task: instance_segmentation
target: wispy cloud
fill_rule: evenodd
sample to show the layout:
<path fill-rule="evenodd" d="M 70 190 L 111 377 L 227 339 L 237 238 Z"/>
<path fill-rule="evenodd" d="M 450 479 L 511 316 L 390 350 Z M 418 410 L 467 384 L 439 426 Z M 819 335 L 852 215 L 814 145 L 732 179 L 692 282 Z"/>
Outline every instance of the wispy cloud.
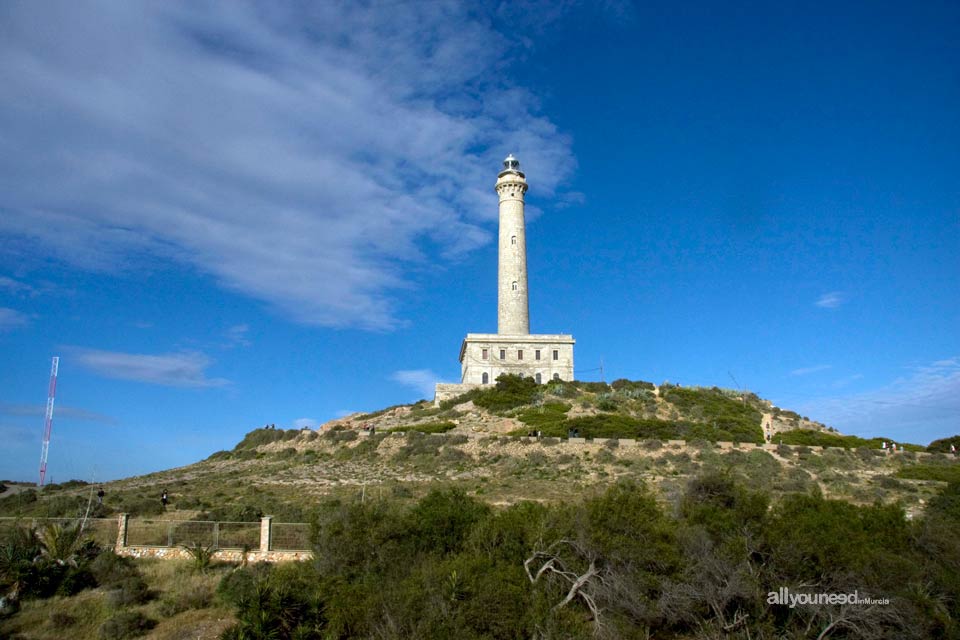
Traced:
<path fill-rule="evenodd" d="M 252 345 L 247 336 L 250 327 L 246 324 L 239 324 L 231 327 L 225 332 L 225 336 L 227 339 L 226 347 L 231 347 L 242 346 L 244 347 Z"/>
<path fill-rule="evenodd" d="M 832 425 L 847 433 L 874 435 L 887 435 L 905 441 L 924 443 L 936 438 L 960 432 L 960 358 L 951 358 L 937 361 L 929 365 L 914 367 L 904 376 L 880 388 L 857 394 L 828 397 L 807 402 L 796 408 L 803 413 Z"/>
<path fill-rule="evenodd" d="M 8 330 L 21 327 L 26 325 L 30 322 L 28 316 L 14 309 L 0 307 L 0 331 Z"/>
<path fill-rule="evenodd" d="M 125 353 L 77 348 L 71 348 L 70 352 L 75 360 L 81 365 L 105 377 L 137 381 L 167 386 L 184 387 L 213 387 L 226 385 L 230 382 L 221 378 L 207 378 L 205 370 L 213 361 L 202 353 L 190 352 L 156 355 Z"/>
<path fill-rule="evenodd" d="M 863 374 L 857 373 L 838 379 L 832 383 L 833 388 L 842 388 L 847 386 L 859 380 L 864 378 Z"/>
<path fill-rule="evenodd" d="M 56 405 L 54 414 L 59 418 L 66 418 L 112 425 L 118 423 L 115 417 L 77 407 Z M 45 414 L 46 405 L 36 404 L 0 404 L 0 415 L 40 417 Z"/>
<path fill-rule="evenodd" d="M 839 291 L 835 291 L 822 294 L 815 303 L 816 307 L 827 308 L 834 308 L 838 307 L 845 302 L 845 295 Z"/>
<path fill-rule="evenodd" d="M 831 369 L 833 365 L 826 364 L 808 367 L 795 369 L 790 372 L 791 375 L 796 376 L 802 376 L 811 374 Z"/>
<path fill-rule="evenodd" d="M 35 443 L 39 445 L 42 435 L 39 430 L 31 431 L 21 426 L 0 424 L 0 438 L 7 446 L 31 444 Z"/>
<path fill-rule="evenodd" d="M 22 282 L 6 276 L 0 276 L 0 288 L 15 294 L 33 294 L 37 291 L 31 286 Z"/>
<path fill-rule="evenodd" d="M 441 381 L 441 377 L 429 369 L 418 369 L 416 370 L 400 370 L 395 372 L 391 375 L 391 379 L 401 384 L 414 389 L 425 398 L 433 398 L 436 383 Z"/>
<path fill-rule="evenodd" d="M 570 200 L 559 187 L 575 168 L 570 139 L 539 113 L 536 96 L 510 83 L 510 61 L 525 43 L 497 30 L 468 3 L 236 3 L 59 3 L 39 8 L 33 3 L 0 3 L 0 74 L 5 80 L 0 112 L 5 134 L 0 143 L 0 193 L 5 194 L 0 234 L 13 244 L 38 243 L 72 265 L 98 270 L 132 269 L 149 256 L 180 262 L 212 275 L 224 287 L 266 302 L 296 322 L 383 330 L 396 326 L 395 295 L 410 284 L 406 269 L 429 260 L 451 259 L 488 242 L 498 212 L 490 181 L 508 150 L 519 155 L 538 194 Z"/>

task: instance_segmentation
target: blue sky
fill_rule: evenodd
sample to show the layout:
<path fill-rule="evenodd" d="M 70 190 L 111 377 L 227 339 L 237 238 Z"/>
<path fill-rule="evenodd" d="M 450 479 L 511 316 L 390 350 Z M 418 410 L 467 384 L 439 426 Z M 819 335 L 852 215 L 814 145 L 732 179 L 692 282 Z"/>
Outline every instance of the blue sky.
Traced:
<path fill-rule="evenodd" d="M 508 151 L 519 156 L 530 183 L 527 211 L 532 331 L 574 333 L 579 379 L 620 378 L 745 388 L 847 432 L 925 443 L 960 431 L 960 7 L 955 3 L 597 3 L 4 3 L 0 12 L 0 478 L 36 479 L 50 356 L 62 357 L 48 477 L 97 481 L 182 465 L 230 447 L 251 429 L 269 423 L 288 428 L 427 397 L 434 381 L 459 379 L 458 347 L 465 332 L 494 332 L 496 325 L 496 172 Z"/>

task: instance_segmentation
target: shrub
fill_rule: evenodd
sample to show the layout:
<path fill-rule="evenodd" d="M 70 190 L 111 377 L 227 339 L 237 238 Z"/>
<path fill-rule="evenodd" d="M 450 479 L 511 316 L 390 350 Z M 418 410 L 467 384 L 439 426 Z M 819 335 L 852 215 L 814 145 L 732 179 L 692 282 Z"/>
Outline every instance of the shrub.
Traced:
<path fill-rule="evenodd" d="M 935 465 L 918 464 L 904 467 L 897 471 L 896 475 L 898 478 L 936 481 L 947 482 L 960 482 L 960 464 L 947 466 Z"/>
<path fill-rule="evenodd" d="M 242 602 L 251 598 L 255 595 L 255 587 L 259 573 L 268 571 L 269 567 L 265 564 L 258 564 L 227 573 L 220 580 L 216 589 L 216 595 L 224 603 L 235 606 Z"/>
<path fill-rule="evenodd" d="M 416 432 L 430 434 L 434 434 L 445 433 L 455 428 L 457 425 L 452 422 L 447 421 L 443 422 L 434 422 L 401 426 L 389 429 L 387 432 Z"/>
<path fill-rule="evenodd" d="M 128 578 L 140 575 L 131 558 L 116 555 L 113 551 L 103 551 L 91 563 L 89 568 L 100 587 L 111 587 L 117 585 Z"/>
<path fill-rule="evenodd" d="M 300 431 L 296 429 L 289 430 L 265 428 L 260 428 L 247 433 L 241 442 L 234 447 L 234 451 L 243 450 L 243 449 L 250 450 L 255 449 L 260 446 L 274 442 L 294 439 L 299 435 Z"/>
<path fill-rule="evenodd" d="M 574 387 L 586 392 L 597 393 L 604 393 L 610 391 L 610 386 L 603 382 L 572 381 L 570 384 Z"/>
<path fill-rule="evenodd" d="M 336 443 L 347 442 L 356 440 L 359 436 L 357 432 L 351 429 L 345 429 L 343 430 L 330 430 L 323 433 L 322 437 L 323 437 Z"/>
<path fill-rule="evenodd" d="M 97 582 L 93 574 L 87 569 L 83 567 L 70 567 L 64 576 L 57 589 L 57 595 L 72 596 L 86 589 L 97 587 Z"/>
<path fill-rule="evenodd" d="M 158 606 L 159 613 L 165 617 L 171 617 L 185 611 L 193 609 L 204 609 L 211 605 L 213 598 L 210 587 L 206 583 L 188 582 L 182 586 L 165 594 Z"/>
<path fill-rule="evenodd" d="M 570 410 L 571 405 L 565 403 L 551 402 L 521 411 L 517 417 L 520 421 L 536 430 L 542 430 L 557 433 L 565 431 L 562 425 L 566 419 L 566 413 Z"/>
<path fill-rule="evenodd" d="M 444 444 L 443 437 L 438 437 L 428 436 L 418 432 L 408 432 L 406 438 L 406 444 L 395 454 L 395 458 L 400 460 L 416 456 L 434 456 L 438 454 L 440 446 Z"/>
<path fill-rule="evenodd" d="M 960 451 L 960 435 L 956 435 L 950 437 L 932 441 L 926 448 L 926 451 L 937 453 L 951 453 L 951 445 Z"/>
<path fill-rule="evenodd" d="M 121 579 L 107 594 L 107 600 L 111 607 L 119 608 L 137 604 L 142 604 L 152 599 L 153 595 L 148 586 L 141 576 L 137 575 Z"/>
<path fill-rule="evenodd" d="M 212 562 L 213 555 L 216 550 L 214 546 L 206 546 L 196 541 L 193 545 L 181 545 L 181 548 L 185 550 L 189 555 L 191 560 L 191 565 L 194 571 L 205 573 L 210 566 Z"/>
<path fill-rule="evenodd" d="M 411 530 L 415 532 L 414 539 L 418 547 L 424 552 L 445 554 L 458 551 L 472 527 L 489 514 L 489 507 L 475 499 L 467 496 L 461 489 L 442 490 L 433 490 L 418 502 L 411 512 L 408 520 Z"/>
<path fill-rule="evenodd" d="M 99 640 L 123 640 L 140 636 L 156 626 L 156 621 L 148 618 L 138 611 L 124 611 L 116 614 L 101 625 L 99 629 Z"/>
<path fill-rule="evenodd" d="M 497 382 L 493 388 L 480 390 L 473 399 L 474 404 L 486 408 L 491 411 L 503 411 L 524 405 L 531 404 L 539 391 L 539 386 L 532 377 L 522 377 L 510 374 L 502 374 L 496 378 Z"/>
<path fill-rule="evenodd" d="M 730 397 L 719 388 L 705 389 L 671 387 L 661 391 L 660 396 L 688 416 L 695 416 L 695 421 L 715 425 L 718 430 L 727 432 L 732 435 L 731 440 L 757 442 L 762 441 L 763 435 L 760 427 L 762 414 L 753 407 L 739 400 Z"/>
<path fill-rule="evenodd" d="M 612 382 L 610 386 L 615 390 L 647 390 L 651 391 L 656 388 L 654 384 L 646 381 L 632 381 L 625 379 L 619 379 Z"/>

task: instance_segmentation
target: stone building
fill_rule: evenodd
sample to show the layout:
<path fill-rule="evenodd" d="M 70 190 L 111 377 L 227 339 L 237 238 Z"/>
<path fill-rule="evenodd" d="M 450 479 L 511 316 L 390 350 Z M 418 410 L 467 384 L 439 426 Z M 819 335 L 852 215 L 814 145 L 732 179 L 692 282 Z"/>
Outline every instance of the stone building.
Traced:
<path fill-rule="evenodd" d="M 530 334 L 524 211 L 524 199 L 528 186 L 517 159 L 511 154 L 505 160 L 495 186 L 499 199 L 498 294 L 497 334 L 468 333 L 460 347 L 461 384 L 437 384 L 435 402 L 458 395 L 479 385 L 493 384 L 502 372 L 532 377 L 540 384 L 552 379 L 572 380 L 574 376 L 573 336 L 565 334 Z"/>

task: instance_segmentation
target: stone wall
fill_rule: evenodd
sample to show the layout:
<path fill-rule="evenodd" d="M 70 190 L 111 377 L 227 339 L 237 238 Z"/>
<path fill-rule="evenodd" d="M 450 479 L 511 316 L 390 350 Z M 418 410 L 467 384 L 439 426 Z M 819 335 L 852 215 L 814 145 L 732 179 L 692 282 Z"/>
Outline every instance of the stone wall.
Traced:
<path fill-rule="evenodd" d="M 299 561 L 312 559 L 312 552 L 303 550 L 271 550 L 272 516 L 263 516 L 260 523 L 260 534 L 259 549 L 245 551 L 241 549 L 216 549 L 211 556 L 215 560 L 238 563 L 245 562 L 268 562 Z M 182 546 L 165 546 L 127 545 L 128 536 L 129 514 L 121 513 L 118 517 L 117 539 L 114 551 L 118 555 L 139 558 L 149 558 L 187 560 L 193 558 L 188 550 Z"/>

